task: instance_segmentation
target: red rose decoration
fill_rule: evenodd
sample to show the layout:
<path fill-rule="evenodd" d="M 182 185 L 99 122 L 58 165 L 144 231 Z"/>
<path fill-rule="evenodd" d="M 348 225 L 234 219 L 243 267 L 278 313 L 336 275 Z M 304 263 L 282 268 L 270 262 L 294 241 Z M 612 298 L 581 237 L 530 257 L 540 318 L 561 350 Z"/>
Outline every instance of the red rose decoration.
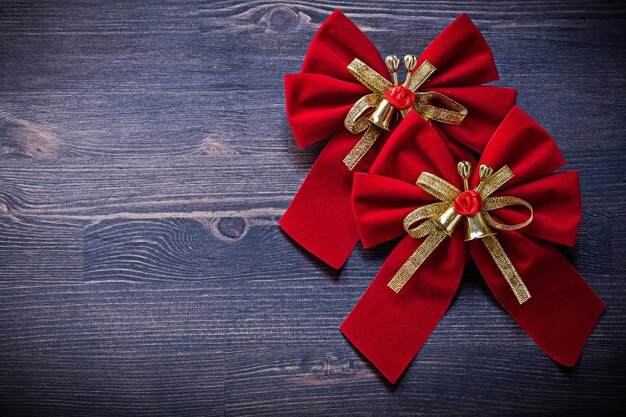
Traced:
<path fill-rule="evenodd" d="M 477 192 L 473 190 L 467 190 L 458 195 L 454 202 L 454 211 L 459 214 L 471 217 L 475 216 L 477 212 L 481 210 L 482 206 L 482 200 L 481 195 Z"/>
<path fill-rule="evenodd" d="M 414 105 L 415 101 L 415 94 L 408 88 L 401 85 L 395 85 L 393 88 L 385 92 L 386 98 L 391 105 L 398 110 L 404 110 L 410 108 Z"/>

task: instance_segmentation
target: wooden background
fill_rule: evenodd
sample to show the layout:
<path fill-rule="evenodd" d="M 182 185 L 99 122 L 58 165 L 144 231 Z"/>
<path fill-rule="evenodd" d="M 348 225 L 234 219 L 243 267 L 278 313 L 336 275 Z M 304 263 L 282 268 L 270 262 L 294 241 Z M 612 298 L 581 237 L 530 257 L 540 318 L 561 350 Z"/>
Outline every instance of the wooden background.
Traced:
<path fill-rule="evenodd" d="M 392 415 L 585 414 L 604 409 L 603 416 L 626 411 L 626 127 L 626 6 L 618 2 L 381 2 L 354 3 L 253 1 L 5 1 L 0 4 L 0 415 L 13 415 Z M 575 369 L 568 370 L 553 363 L 496 303 L 473 265 L 467 269 L 457 298 L 399 384 L 392 388 L 342 336 L 338 327 L 376 273 L 391 245 L 367 252 L 358 247 L 342 271 L 335 272 L 298 248 L 276 224 L 322 147 L 298 151 L 285 118 L 282 73 L 297 72 L 315 29 L 338 6 L 370 36 L 383 54 L 417 52 L 462 11 L 468 12 L 491 44 L 504 85 L 519 88 L 519 105 L 554 135 L 572 169 L 580 169 L 585 212 L 576 249 L 566 255 L 608 305 Z"/>

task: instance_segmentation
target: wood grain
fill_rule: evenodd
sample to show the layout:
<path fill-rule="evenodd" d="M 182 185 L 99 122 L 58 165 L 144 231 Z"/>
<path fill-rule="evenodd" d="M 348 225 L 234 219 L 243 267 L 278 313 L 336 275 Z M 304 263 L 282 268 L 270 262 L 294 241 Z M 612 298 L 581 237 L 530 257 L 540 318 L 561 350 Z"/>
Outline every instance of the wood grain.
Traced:
<path fill-rule="evenodd" d="M 619 2 L 411 2 L 195 1 L 115 2 L 67 1 L 4 2 L 0 5 L 0 407 L 1 416 L 22 415 L 445 415 L 615 415 L 626 413 L 626 298 L 626 129 L 622 120 L 626 110 L 626 6 Z M 323 20 L 338 6 L 368 34 L 382 53 L 420 52 L 451 19 L 467 11 L 491 44 L 502 78 L 496 84 L 519 89 L 519 104 L 554 136 L 571 168 L 580 170 L 584 214 L 577 247 L 564 253 L 608 306 L 576 367 L 570 371 L 552 362 L 495 302 L 474 266 L 469 265 L 453 304 L 397 386 L 392 388 L 340 334 L 338 327 L 368 285 L 395 242 L 365 252 L 359 245 L 341 272 L 332 270 L 295 245 L 276 225 L 323 144 L 298 151 L 285 119 L 282 73 L 298 71 L 311 38 Z"/>

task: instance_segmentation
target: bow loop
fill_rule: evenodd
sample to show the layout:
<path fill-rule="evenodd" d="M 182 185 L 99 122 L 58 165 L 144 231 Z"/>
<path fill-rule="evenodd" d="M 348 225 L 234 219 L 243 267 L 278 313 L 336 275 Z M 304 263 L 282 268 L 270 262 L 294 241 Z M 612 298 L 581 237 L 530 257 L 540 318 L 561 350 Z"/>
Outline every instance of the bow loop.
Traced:
<path fill-rule="evenodd" d="M 363 31 L 353 22 L 339 10 L 335 10 L 320 26 L 312 40 L 303 62 L 301 73 L 307 73 L 324 74 L 341 80 L 352 81 L 352 77 L 346 67 L 355 56 L 366 62 L 379 73 L 384 73 L 386 67 L 376 47 Z"/>

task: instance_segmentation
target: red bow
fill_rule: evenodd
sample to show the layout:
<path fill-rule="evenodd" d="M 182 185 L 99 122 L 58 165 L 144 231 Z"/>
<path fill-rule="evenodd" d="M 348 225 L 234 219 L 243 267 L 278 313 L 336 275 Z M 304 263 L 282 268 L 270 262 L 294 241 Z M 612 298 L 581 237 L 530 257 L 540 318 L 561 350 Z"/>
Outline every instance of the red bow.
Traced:
<path fill-rule="evenodd" d="M 581 216 L 580 190 L 577 171 L 552 173 L 566 164 L 552 138 L 535 121 L 515 106 L 496 131 L 479 162 L 492 167 L 509 167 L 514 176 L 493 193 L 493 197 L 508 196 L 529 203 L 534 211 L 534 219 L 520 230 L 498 230 L 497 239 L 530 294 L 530 298 L 517 298 L 481 239 L 464 242 L 463 227 L 458 227 L 431 253 L 397 294 L 388 285 L 408 259 L 427 238 L 404 237 L 388 257 L 374 280 L 341 327 L 344 334 L 392 383 L 397 380 L 424 343 L 446 310 L 458 288 L 465 263 L 473 258 L 488 286 L 502 306 L 551 358 L 563 365 L 574 366 L 591 331 L 604 309 L 604 304 L 553 244 L 574 246 Z M 353 190 L 354 213 L 363 245 L 369 247 L 405 234 L 403 219 L 418 207 L 439 201 L 415 184 L 424 171 L 441 178 L 460 190 L 463 181 L 457 172 L 457 161 L 431 126 L 416 115 L 409 115 L 391 137 L 368 174 L 356 173 Z M 523 223 L 528 217 L 527 212 L 507 207 L 490 212 L 493 220 L 501 224 Z M 480 181 L 475 171 L 468 184 L 474 189 Z M 459 156 L 471 161 L 471 155 Z M 471 205 L 470 200 L 459 204 Z"/>
<path fill-rule="evenodd" d="M 342 161 L 359 140 L 359 135 L 352 134 L 343 127 L 344 119 L 356 101 L 371 92 L 356 80 L 347 67 L 356 57 L 389 80 L 386 66 L 373 44 L 348 18 L 337 9 L 321 26 L 312 41 L 300 73 L 285 75 L 287 117 L 298 145 L 302 148 L 331 136 L 279 224 L 292 238 L 320 259 L 336 268 L 341 267 L 359 239 L 351 208 L 350 195 L 354 173 L 347 169 Z M 490 48 L 471 20 L 464 13 L 447 27 L 426 49 L 418 59 L 418 66 L 427 59 L 437 69 L 420 88 L 447 96 L 462 104 L 468 111 L 467 117 L 459 125 L 440 125 L 433 123 L 434 128 L 447 139 L 447 144 L 455 155 L 466 147 L 480 153 L 499 123 L 515 103 L 516 91 L 512 89 L 479 85 L 498 79 L 497 72 Z M 356 171 L 368 171 L 388 136 L 383 133 L 356 166 Z"/>

